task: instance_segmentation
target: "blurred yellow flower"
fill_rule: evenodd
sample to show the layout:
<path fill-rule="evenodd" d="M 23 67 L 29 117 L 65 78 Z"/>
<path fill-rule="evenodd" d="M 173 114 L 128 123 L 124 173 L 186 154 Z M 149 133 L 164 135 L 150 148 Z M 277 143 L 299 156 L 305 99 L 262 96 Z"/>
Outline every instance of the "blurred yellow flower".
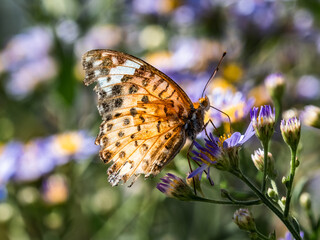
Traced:
<path fill-rule="evenodd" d="M 172 65 L 172 53 L 168 51 L 159 51 L 151 53 L 150 53 L 145 56 L 145 61 L 154 66 L 160 69 L 169 69 Z"/>
<path fill-rule="evenodd" d="M 224 78 L 231 82 L 237 82 L 241 79 L 243 75 L 243 71 L 241 67 L 235 63 L 231 63 L 226 66 L 225 66 L 223 70 L 223 74 Z"/>
<path fill-rule="evenodd" d="M 266 87 L 262 85 L 255 86 L 257 87 L 252 88 L 248 94 L 249 97 L 253 97 L 255 100 L 255 105 L 258 106 L 266 105 L 266 104 L 271 102 L 270 96 L 267 94 L 265 93 L 267 92 Z"/>
<path fill-rule="evenodd" d="M 82 145 L 83 137 L 77 132 L 70 132 L 61 134 L 55 136 L 53 142 L 54 150 L 59 152 L 59 154 L 64 155 L 71 155 L 77 153 L 79 149 L 84 145 Z"/>
<path fill-rule="evenodd" d="M 229 82 L 224 78 L 218 77 L 217 77 L 213 79 L 212 84 L 211 83 L 208 91 L 212 91 L 217 89 L 221 89 L 223 92 L 231 90 L 232 92 L 236 92 L 237 89 L 236 89 L 234 85 Z"/>

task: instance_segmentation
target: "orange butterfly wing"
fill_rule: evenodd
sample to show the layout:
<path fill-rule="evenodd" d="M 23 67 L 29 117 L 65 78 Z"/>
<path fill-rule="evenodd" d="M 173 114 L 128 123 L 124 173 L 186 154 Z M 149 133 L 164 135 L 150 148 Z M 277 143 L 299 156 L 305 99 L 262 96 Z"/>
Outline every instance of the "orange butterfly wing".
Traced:
<path fill-rule="evenodd" d="M 101 145 L 100 156 L 104 163 L 113 162 L 108 171 L 109 176 L 108 180 L 113 186 L 118 184 L 121 180 L 125 182 L 133 175 L 138 176 L 143 173 L 146 177 L 158 174 L 165 165 L 171 161 L 184 145 L 186 139 L 184 127 L 188 118 L 190 110 L 193 106 L 191 101 L 184 91 L 170 78 L 155 68 L 143 61 L 130 55 L 110 50 L 92 50 L 83 55 L 82 62 L 86 75 L 84 82 L 87 85 L 97 82 L 94 89 L 98 95 L 98 109 L 103 121 L 100 126 L 100 132 L 96 139 L 96 144 Z"/>

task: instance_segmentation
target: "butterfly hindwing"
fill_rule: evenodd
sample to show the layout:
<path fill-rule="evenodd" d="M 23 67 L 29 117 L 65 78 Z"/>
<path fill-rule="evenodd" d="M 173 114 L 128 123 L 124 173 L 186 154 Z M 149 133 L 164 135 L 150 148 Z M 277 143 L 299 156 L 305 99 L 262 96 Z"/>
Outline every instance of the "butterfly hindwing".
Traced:
<path fill-rule="evenodd" d="M 101 147 L 100 154 L 101 159 L 105 162 L 114 162 L 108 170 L 109 182 L 115 186 L 120 181 L 126 182 L 131 176 L 143 174 L 147 176 L 158 174 L 164 165 L 174 158 L 184 144 L 186 137 L 183 128 L 193 103 L 177 84 L 163 73 L 141 60 L 126 54 L 109 50 L 93 50 L 86 53 L 82 58 L 83 67 L 86 71 L 85 84 L 97 83 L 94 89 L 98 95 L 98 110 L 103 119 L 96 141 Z"/>

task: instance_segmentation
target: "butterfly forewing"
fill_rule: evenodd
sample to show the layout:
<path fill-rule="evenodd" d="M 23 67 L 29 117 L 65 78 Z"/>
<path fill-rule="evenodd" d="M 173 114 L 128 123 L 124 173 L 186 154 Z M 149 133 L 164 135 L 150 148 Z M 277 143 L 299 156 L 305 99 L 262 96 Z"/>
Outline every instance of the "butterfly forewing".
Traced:
<path fill-rule="evenodd" d="M 109 181 L 112 185 L 116 185 L 121 181 L 126 182 L 131 176 L 143 174 L 147 176 L 158 174 L 165 165 L 177 154 L 184 144 L 186 139 L 184 126 L 192 105 L 191 101 L 181 88 L 172 80 L 163 73 L 141 60 L 126 54 L 109 50 L 93 50 L 88 52 L 83 56 L 82 63 L 86 73 L 85 84 L 97 83 L 94 89 L 98 95 L 98 109 L 103 121 L 100 127 L 100 132 L 96 139 L 96 144 L 101 145 L 100 156 L 105 163 L 112 161 L 113 165 L 108 169 Z"/>

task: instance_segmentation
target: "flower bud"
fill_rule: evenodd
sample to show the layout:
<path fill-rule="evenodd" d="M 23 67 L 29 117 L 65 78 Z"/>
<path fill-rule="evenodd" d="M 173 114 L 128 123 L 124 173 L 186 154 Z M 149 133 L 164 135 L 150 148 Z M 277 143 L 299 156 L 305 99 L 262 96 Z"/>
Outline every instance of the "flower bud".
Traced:
<path fill-rule="evenodd" d="M 258 171 L 263 172 L 264 170 L 264 151 L 259 148 L 259 149 L 253 152 L 255 153 L 251 155 L 252 160 L 255 166 L 258 170 Z M 275 179 L 277 175 L 276 171 L 274 167 L 274 159 L 271 153 L 269 151 L 268 153 L 268 163 L 267 172 L 268 176 L 272 179 Z"/>
<path fill-rule="evenodd" d="M 273 100 L 277 100 L 280 101 L 283 95 L 285 88 L 285 81 L 283 75 L 279 73 L 273 73 L 275 74 L 270 74 L 265 80 L 265 84 L 268 91 Z"/>
<path fill-rule="evenodd" d="M 161 178 L 162 182 L 157 184 L 157 189 L 164 193 L 168 197 L 175 198 L 184 201 L 188 201 L 192 200 L 195 196 L 191 188 L 180 178 L 170 173 L 167 173 L 166 177 Z"/>
<path fill-rule="evenodd" d="M 237 210 L 236 210 L 233 217 L 233 221 L 237 224 L 240 229 L 245 230 L 250 232 L 254 232 L 256 229 L 256 227 L 253 216 L 252 215 L 248 209 L 245 209 L 241 208 Z"/>
<path fill-rule="evenodd" d="M 316 106 L 310 105 L 306 106 L 305 106 L 304 110 L 301 115 L 302 120 L 305 125 L 313 127 L 320 129 L 320 108 Z"/>
<path fill-rule="evenodd" d="M 286 203 L 286 197 L 283 196 L 281 199 L 282 204 L 285 205 Z"/>
<path fill-rule="evenodd" d="M 278 195 L 272 188 L 268 188 L 267 193 L 269 197 L 276 201 L 278 200 Z"/>
<path fill-rule="evenodd" d="M 311 209 L 311 204 L 312 206 L 310 194 L 306 192 L 305 192 L 300 195 L 300 199 L 299 200 L 300 204 L 304 209 L 309 210 Z"/>
<path fill-rule="evenodd" d="M 301 127 L 300 120 L 297 118 L 292 118 L 288 120 L 282 120 L 280 126 L 282 136 L 284 140 L 292 150 L 296 150 L 300 139 Z"/>
<path fill-rule="evenodd" d="M 262 106 L 260 107 L 260 111 L 259 113 L 259 108 L 253 108 L 250 113 L 251 122 L 257 136 L 261 142 L 264 142 L 269 141 L 272 136 L 274 132 L 275 118 L 275 111 L 274 109 L 272 110 L 271 106 L 267 105 L 266 106 Z"/>

